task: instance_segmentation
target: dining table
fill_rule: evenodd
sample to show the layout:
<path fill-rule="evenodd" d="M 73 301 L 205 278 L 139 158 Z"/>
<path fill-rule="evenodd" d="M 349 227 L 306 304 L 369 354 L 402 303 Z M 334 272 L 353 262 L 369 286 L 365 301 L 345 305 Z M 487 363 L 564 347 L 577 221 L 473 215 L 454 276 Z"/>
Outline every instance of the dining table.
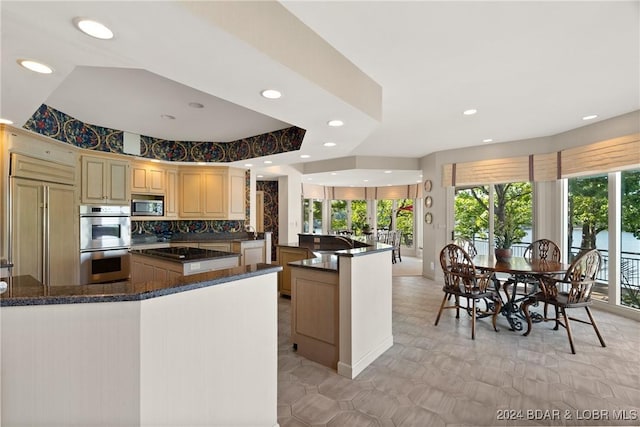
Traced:
<path fill-rule="evenodd" d="M 563 275 L 569 269 L 570 264 L 550 260 L 538 259 L 530 259 L 520 256 L 514 256 L 506 260 L 500 260 L 492 255 L 478 255 L 472 259 L 477 269 L 493 273 L 492 278 L 496 290 L 502 301 L 501 315 L 505 316 L 512 331 L 519 331 L 523 330 L 523 322 L 526 318 L 521 306 L 523 302 L 538 290 L 538 286 L 531 286 L 529 290 L 522 293 L 516 293 L 516 287 L 518 283 L 523 283 L 532 278 L 537 281 L 541 276 L 554 275 Z M 513 284 L 513 289 L 511 293 L 505 292 L 501 293 L 500 289 L 505 278 L 508 284 Z M 531 312 L 530 316 L 533 322 L 539 322 L 544 319 L 539 313 Z M 505 277 L 501 279 L 496 273 L 502 273 Z"/>

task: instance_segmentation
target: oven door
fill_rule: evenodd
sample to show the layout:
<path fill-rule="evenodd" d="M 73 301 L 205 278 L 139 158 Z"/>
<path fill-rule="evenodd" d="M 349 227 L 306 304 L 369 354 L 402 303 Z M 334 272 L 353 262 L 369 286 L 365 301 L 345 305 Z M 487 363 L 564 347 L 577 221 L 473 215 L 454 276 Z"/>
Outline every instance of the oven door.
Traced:
<path fill-rule="evenodd" d="M 130 218 L 126 216 L 80 216 L 80 247 L 81 251 L 106 249 L 115 248 L 129 248 L 131 239 L 130 232 Z"/>
<path fill-rule="evenodd" d="M 127 280 L 130 275 L 130 255 L 127 249 L 112 250 L 85 252 L 80 253 L 81 284 L 87 284 L 121 280 Z"/>

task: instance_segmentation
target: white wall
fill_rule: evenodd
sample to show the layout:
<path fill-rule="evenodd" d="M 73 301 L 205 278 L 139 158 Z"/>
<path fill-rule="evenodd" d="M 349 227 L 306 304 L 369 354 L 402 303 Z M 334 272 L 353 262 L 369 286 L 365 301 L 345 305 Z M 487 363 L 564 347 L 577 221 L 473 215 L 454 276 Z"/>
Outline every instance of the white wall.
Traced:
<path fill-rule="evenodd" d="M 298 235 L 301 231 L 302 208 L 301 197 L 302 192 L 301 188 L 302 178 L 302 174 L 291 167 L 287 172 L 287 176 L 282 176 L 278 178 L 279 207 L 279 228 L 278 233 L 279 243 L 298 242 Z"/>

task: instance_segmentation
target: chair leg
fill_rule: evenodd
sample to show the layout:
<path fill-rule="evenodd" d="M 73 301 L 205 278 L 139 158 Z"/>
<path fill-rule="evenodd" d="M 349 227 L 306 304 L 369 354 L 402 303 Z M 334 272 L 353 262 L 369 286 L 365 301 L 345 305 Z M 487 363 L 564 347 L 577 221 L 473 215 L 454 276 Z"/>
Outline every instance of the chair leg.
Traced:
<path fill-rule="evenodd" d="M 606 347 L 606 345 L 598 329 L 595 321 L 589 308 L 585 306 L 585 309 L 587 313 L 591 323 L 595 331 L 600 342 L 602 347 Z"/>
<path fill-rule="evenodd" d="M 472 340 L 476 339 L 475 338 L 476 315 L 476 299 L 472 299 Z"/>
<path fill-rule="evenodd" d="M 530 298 L 528 299 L 522 303 L 522 308 L 527 324 L 527 329 L 523 336 L 528 336 L 531 331 L 532 327 L 532 322 L 529 311 L 529 306 L 535 302 L 536 301 Z"/>
<path fill-rule="evenodd" d="M 573 341 L 571 330 L 568 317 L 564 308 L 561 309 L 561 310 L 564 320 L 564 325 L 567 332 L 568 337 L 572 353 L 572 354 L 576 354 Z"/>
<path fill-rule="evenodd" d="M 437 316 L 435 323 L 435 326 L 437 326 L 442 312 L 444 308 L 444 306 L 446 302 L 448 297 L 450 297 L 451 294 L 447 293 L 445 293 L 439 310 Z"/>
<path fill-rule="evenodd" d="M 555 307 L 555 328 L 554 326 L 553 330 L 558 330 L 559 328 L 559 309 L 557 305 Z M 563 313 L 564 315 L 564 311 L 563 309 Z"/>
<path fill-rule="evenodd" d="M 460 317 L 460 300 L 458 295 L 455 295 L 456 313 L 456 319 L 459 319 Z"/>
<path fill-rule="evenodd" d="M 499 298 L 497 298 L 494 302 L 495 306 L 494 313 L 492 317 L 492 321 L 493 325 L 495 331 L 498 332 L 497 326 L 496 321 L 497 323 L 497 318 L 501 308 L 501 303 Z"/>

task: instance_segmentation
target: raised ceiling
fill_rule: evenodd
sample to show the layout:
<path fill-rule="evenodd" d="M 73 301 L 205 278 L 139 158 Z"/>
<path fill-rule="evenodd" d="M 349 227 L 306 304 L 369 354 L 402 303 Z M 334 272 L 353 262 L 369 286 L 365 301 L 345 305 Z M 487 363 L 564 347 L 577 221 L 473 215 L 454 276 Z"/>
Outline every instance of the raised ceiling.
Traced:
<path fill-rule="evenodd" d="M 85 122 L 168 139 L 226 141 L 294 125 L 308 130 L 301 151 L 252 160 L 254 171 L 275 177 L 291 164 L 314 182 L 329 185 L 376 185 L 412 183 L 419 179 L 417 159 L 435 151 L 486 144 L 485 139 L 501 142 L 546 136 L 640 109 L 640 2 L 482 2 L 308 1 L 300 2 L 55 2 L 1 1 L 2 64 L 0 117 L 11 119 L 20 127 L 43 102 Z M 110 42 L 87 37 L 72 26 L 73 17 L 91 17 L 109 26 L 117 36 Z M 15 63 L 18 58 L 38 59 L 54 67 L 54 74 L 46 76 L 26 72 Z M 284 94 L 280 100 L 266 100 L 258 94 L 265 88 L 276 88 Z M 330 129 L 326 121 L 341 117 L 346 126 Z M 366 169 L 344 159 L 368 157 Z M 471 117 L 461 113 L 471 107 L 479 111 Z M 586 123 L 581 117 L 597 113 L 597 118 Z M 203 109 L 188 107 L 189 102 L 201 102 Z M 175 116 L 175 120 L 161 119 L 162 113 Z M 328 148 L 322 144 L 331 141 L 338 145 Z"/>

